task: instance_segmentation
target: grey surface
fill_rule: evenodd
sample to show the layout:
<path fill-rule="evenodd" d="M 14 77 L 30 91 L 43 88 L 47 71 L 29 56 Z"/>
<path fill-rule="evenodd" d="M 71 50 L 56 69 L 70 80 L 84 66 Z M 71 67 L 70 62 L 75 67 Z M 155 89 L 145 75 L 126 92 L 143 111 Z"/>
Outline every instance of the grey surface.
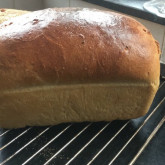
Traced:
<path fill-rule="evenodd" d="M 146 0 L 84 0 L 84 1 L 98 5 L 123 13 L 137 17 L 144 19 L 160 24 L 165 25 L 165 18 L 158 17 L 158 16 L 147 11 L 143 8 L 143 4 L 148 1 Z"/>
<path fill-rule="evenodd" d="M 161 78 L 165 80 L 165 63 L 163 62 L 161 62 L 161 71 L 160 75 L 161 73 Z"/>

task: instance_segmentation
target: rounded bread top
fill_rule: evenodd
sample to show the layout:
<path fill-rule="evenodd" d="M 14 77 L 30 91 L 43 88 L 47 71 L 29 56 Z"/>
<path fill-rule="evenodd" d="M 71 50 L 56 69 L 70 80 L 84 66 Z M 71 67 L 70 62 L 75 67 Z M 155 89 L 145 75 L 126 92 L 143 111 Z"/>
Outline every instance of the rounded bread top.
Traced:
<path fill-rule="evenodd" d="M 35 86 L 53 84 L 106 83 L 113 82 L 144 82 L 158 84 L 159 80 L 160 68 L 159 57 L 160 59 L 160 51 L 158 42 L 154 39 L 149 31 L 141 24 L 130 17 L 112 12 L 93 9 L 67 8 L 61 8 L 57 9 L 48 9 L 32 12 L 9 20 L 0 25 L 0 89 L 5 89 Z"/>
<path fill-rule="evenodd" d="M 11 18 L 22 15 L 26 13 L 28 13 L 28 11 L 20 10 L 12 9 L 0 8 L 0 23 L 4 23 L 2 22 L 9 20 Z"/>

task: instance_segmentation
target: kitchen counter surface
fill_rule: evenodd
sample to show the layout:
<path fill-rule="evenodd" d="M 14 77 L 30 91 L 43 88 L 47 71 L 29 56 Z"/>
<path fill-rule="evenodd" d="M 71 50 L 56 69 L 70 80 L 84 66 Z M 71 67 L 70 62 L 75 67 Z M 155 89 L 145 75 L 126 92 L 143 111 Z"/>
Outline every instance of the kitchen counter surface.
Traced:
<path fill-rule="evenodd" d="M 101 6 L 117 11 L 130 15 L 147 20 L 160 24 L 165 25 L 165 18 L 160 17 L 147 11 L 143 8 L 143 4 L 148 1 L 146 0 L 84 0 L 84 1 L 95 4 Z"/>

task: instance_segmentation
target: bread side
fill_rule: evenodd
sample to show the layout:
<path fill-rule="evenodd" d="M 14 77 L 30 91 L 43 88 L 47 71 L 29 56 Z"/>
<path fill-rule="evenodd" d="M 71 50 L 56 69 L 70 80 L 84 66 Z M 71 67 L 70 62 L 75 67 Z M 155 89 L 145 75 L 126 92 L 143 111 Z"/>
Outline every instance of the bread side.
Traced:
<path fill-rule="evenodd" d="M 9 20 L 11 18 L 22 15 L 28 13 L 28 11 L 19 10 L 11 9 L 7 9 L 1 8 L 0 11 L 0 23 L 4 23 L 2 22 Z"/>
<path fill-rule="evenodd" d="M 110 83 L 106 84 L 89 84 L 67 85 L 49 86 L 41 87 L 29 88 L 18 90 L 7 91 L 0 95 L 0 127 L 5 128 L 17 128 L 27 126 L 36 126 L 53 125 L 61 123 L 70 122 L 98 121 L 109 121 L 117 119 L 127 119 L 136 118 L 146 114 L 153 100 L 155 93 L 155 89 L 147 84 L 133 83 Z"/>

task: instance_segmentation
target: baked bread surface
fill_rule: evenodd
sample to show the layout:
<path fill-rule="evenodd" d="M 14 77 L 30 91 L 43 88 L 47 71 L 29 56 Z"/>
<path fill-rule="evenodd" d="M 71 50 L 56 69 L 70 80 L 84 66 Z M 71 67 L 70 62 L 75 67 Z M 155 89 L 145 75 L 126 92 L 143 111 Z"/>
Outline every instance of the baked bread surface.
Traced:
<path fill-rule="evenodd" d="M 160 52 L 159 45 L 145 27 L 135 20 L 127 16 L 111 12 L 92 9 L 64 8 L 58 9 L 48 9 L 32 12 L 9 20 L 0 25 L 0 92 L 0 126 L 5 127 L 22 127 L 28 125 L 42 125 L 57 124 L 63 122 L 100 121 L 104 120 L 107 121 L 118 119 L 126 119 L 135 118 L 145 114 L 151 104 L 159 85 L 160 64 L 159 63 Z M 7 123 L 6 120 L 9 116 L 13 116 Z"/>
<path fill-rule="evenodd" d="M 28 11 L 20 10 L 12 9 L 0 8 L 0 23 L 4 23 L 2 22 L 9 20 L 11 18 L 22 15 L 28 13 Z"/>

